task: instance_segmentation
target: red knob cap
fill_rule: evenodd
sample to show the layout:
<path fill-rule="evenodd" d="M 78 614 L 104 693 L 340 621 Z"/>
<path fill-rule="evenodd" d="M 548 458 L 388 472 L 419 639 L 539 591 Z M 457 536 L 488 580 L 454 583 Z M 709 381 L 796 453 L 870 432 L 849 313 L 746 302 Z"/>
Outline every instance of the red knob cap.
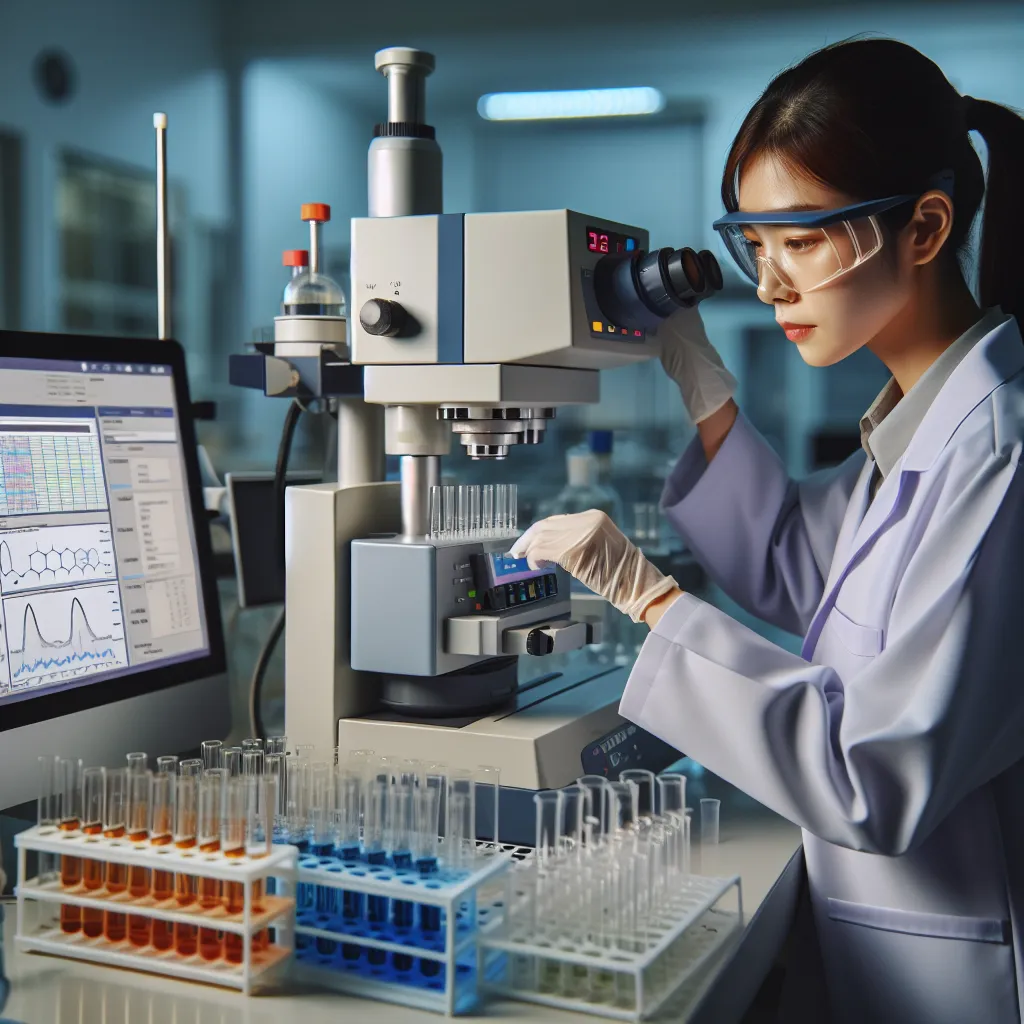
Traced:
<path fill-rule="evenodd" d="M 309 255 L 307 250 L 284 250 L 282 257 L 282 262 L 284 266 L 293 267 L 303 267 L 309 265 Z"/>

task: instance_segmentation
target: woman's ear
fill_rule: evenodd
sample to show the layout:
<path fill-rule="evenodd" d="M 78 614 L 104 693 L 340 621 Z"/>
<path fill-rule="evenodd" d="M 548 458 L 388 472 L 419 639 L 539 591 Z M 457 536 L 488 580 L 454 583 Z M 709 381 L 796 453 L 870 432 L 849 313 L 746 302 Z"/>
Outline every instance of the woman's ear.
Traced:
<path fill-rule="evenodd" d="M 934 190 L 923 194 L 918 200 L 911 220 L 904 230 L 903 234 L 912 265 L 923 265 L 932 262 L 950 235 L 953 221 L 953 207 L 949 196 L 942 191 Z"/>

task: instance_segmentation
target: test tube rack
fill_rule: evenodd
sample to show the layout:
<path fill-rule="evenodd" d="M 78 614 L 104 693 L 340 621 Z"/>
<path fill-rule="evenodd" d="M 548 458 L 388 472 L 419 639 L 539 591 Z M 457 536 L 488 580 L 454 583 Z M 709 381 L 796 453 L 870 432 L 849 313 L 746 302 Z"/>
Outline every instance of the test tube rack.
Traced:
<path fill-rule="evenodd" d="M 332 857 L 300 856 L 298 867 L 299 900 L 296 912 L 294 974 L 296 980 L 352 994 L 452 1016 L 470 1011 L 480 999 L 478 943 L 483 925 L 502 916 L 501 902 L 492 896 L 505 890 L 501 880 L 512 860 L 512 852 L 481 843 L 470 867 L 459 869 L 447 868 L 442 840 L 437 872 L 422 874 L 413 866 L 403 869 Z M 313 908 L 304 908 L 301 892 L 306 885 L 315 893 Z M 358 916 L 344 916 L 346 904 L 364 908 Z"/>
<path fill-rule="evenodd" d="M 640 950 L 630 950 L 627 943 L 618 943 L 612 948 L 553 935 L 537 936 L 531 928 L 530 897 L 511 875 L 506 913 L 483 926 L 480 969 L 483 990 L 505 997 L 625 1021 L 644 1021 L 668 1006 L 729 941 L 743 921 L 740 877 L 718 878 L 690 875 L 672 897 L 662 903 L 657 919 L 647 923 Z M 531 871 L 529 860 L 516 867 Z"/>
<path fill-rule="evenodd" d="M 267 856 L 231 858 L 221 854 L 133 844 L 128 838 L 114 839 L 61 830 L 51 826 L 35 826 L 15 836 L 18 864 L 16 945 L 21 949 L 238 989 L 247 995 L 269 983 L 290 958 L 295 899 L 287 895 L 264 895 L 260 902 L 263 912 L 254 912 L 254 884 L 271 876 L 284 879 L 294 878 L 298 851 L 293 846 L 275 846 Z M 186 875 L 191 878 L 241 884 L 244 892 L 243 912 L 231 915 L 222 905 L 212 909 L 178 905 L 175 899 L 158 902 L 151 896 L 134 898 L 126 891 L 112 896 L 103 889 L 63 888 L 59 877 L 27 876 L 27 853 L 71 858 Z M 187 958 L 175 951 L 133 946 L 128 939 L 114 943 L 103 935 L 88 938 L 81 928 L 69 933 L 61 928 L 59 906 L 84 908 L 210 929 L 241 936 L 241 962 L 205 961 L 198 953 Z M 253 938 L 268 928 L 274 929 L 274 942 L 255 952 Z"/>

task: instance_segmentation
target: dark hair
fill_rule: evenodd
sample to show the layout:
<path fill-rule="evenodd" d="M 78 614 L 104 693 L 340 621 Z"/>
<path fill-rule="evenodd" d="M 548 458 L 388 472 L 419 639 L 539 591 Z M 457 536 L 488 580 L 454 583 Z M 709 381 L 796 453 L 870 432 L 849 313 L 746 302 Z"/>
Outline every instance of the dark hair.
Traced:
<path fill-rule="evenodd" d="M 953 170 L 954 222 L 948 242 L 951 254 L 965 248 L 972 223 L 984 196 L 985 208 L 979 270 L 979 300 L 983 306 L 997 305 L 1024 320 L 1024 274 L 1020 246 L 1024 231 L 1024 120 L 1008 107 L 959 95 L 935 63 L 905 43 L 884 39 L 856 39 L 825 47 L 775 77 L 748 113 L 731 148 L 724 172 L 722 194 L 727 210 L 737 210 L 736 171 L 755 154 L 776 154 L 821 182 L 860 200 L 926 192 L 939 171 Z M 981 162 L 967 132 L 977 129 L 989 150 L 987 188 Z M 904 207 L 902 224 L 908 222 L 911 211 Z M 889 219 L 888 227 L 903 226 Z"/>

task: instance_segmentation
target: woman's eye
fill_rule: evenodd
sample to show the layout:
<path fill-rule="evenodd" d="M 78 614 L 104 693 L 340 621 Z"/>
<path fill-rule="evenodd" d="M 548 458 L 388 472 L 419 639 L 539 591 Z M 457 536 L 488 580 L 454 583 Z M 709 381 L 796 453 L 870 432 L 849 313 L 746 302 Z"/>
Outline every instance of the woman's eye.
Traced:
<path fill-rule="evenodd" d="M 810 238 L 787 238 L 785 244 L 787 249 L 793 252 L 799 253 L 808 251 L 816 245 L 816 239 Z"/>

